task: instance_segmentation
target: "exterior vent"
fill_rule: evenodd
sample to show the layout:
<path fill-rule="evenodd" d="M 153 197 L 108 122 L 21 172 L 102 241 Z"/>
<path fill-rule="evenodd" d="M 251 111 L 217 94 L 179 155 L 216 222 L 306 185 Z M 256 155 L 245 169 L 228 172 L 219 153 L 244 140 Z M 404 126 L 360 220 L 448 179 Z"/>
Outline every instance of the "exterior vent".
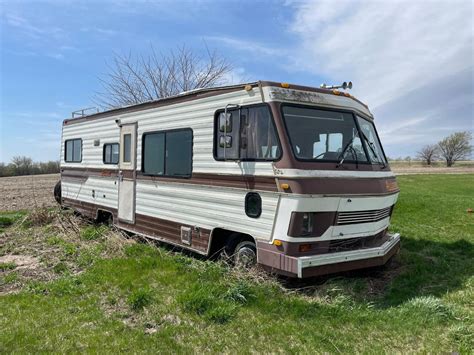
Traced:
<path fill-rule="evenodd" d="M 191 245 L 192 235 L 192 228 L 190 227 L 181 226 L 181 239 L 182 243 L 187 245 Z"/>
<path fill-rule="evenodd" d="M 355 224 L 364 223 L 371 223 L 379 221 L 384 219 L 390 216 L 392 211 L 393 206 L 391 206 L 386 208 L 378 210 L 359 211 L 355 211 L 339 212 L 337 218 L 337 225 Z"/>

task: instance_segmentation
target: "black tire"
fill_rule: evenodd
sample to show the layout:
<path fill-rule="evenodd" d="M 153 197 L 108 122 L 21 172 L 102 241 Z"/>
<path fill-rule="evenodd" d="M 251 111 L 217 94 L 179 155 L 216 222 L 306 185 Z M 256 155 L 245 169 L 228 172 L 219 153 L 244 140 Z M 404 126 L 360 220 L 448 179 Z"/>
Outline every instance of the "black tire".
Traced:
<path fill-rule="evenodd" d="M 60 204 L 61 204 L 61 181 L 58 181 L 54 188 L 54 197 L 57 203 Z"/>
<path fill-rule="evenodd" d="M 256 246 L 254 242 L 249 240 L 245 240 L 238 243 L 235 248 L 232 255 L 233 257 L 233 262 L 235 266 L 240 267 L 249 268 L 257 264 L 257 257 Z"/>

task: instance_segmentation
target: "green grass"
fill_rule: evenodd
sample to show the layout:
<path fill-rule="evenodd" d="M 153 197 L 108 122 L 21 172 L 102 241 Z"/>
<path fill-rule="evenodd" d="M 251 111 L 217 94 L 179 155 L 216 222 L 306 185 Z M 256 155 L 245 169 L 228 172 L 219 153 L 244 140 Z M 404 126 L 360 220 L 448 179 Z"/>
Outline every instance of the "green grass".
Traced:
<path fill-rule="evenodd" d="M 307 283 L 301 283 L 267 280 L 233 271 L 216 262 L 204 261 L 143 244 L 134 244 L 126 247 L 122 255 L 111 258 L 101 257 L 108 249 L 93 253 L 95 262 L 83 264 L 84 271 L 78 274 L 66 273 L 61 265 L 57 280 L 48 282 L 30 280 L 20 293 L 0 296 L 0 341 L 2 352 L 205 352 L 289 352 L 318 353 L 359 352 L 374 353 L 389 352 L 470 353 L 474 346 L 474 262 L 474 214 L 467 213 L 467 208 L 474 208 L 474 175 L 424 175 L 398 177 L 401 192 L 391 229 L 402 234 L 402 252 L 390 268 L 382 268 L 317 279 Z M 85 250 L 79 243 L 73 255 L 68 255 L 63 248 L 64 243 L 50 236 L 47 243 L 70 262 L 78 263 Z M 77 240 L 90 239 L 85 235 L 93 235 L 94 248 L 107 248 L 101 238 L 103 231 L 97 237 L 95 232 L 80 232 Z"/>

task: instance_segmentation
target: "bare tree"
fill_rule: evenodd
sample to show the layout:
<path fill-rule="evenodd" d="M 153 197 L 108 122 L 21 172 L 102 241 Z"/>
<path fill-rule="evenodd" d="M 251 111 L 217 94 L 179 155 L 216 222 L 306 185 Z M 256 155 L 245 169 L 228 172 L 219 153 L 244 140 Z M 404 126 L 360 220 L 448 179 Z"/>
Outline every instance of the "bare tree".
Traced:
<path fill-rule="evenodd" d="M 427 165 L 431 165 L 431 164 L 434 160 L 438 158 L 438 152 L 439 150 L 438 145 L 434 144 L 430 144 L 422 147 L 420 151 L 418 151 L 417 156 L 419 158 L 423 161 L 427 163 Z"/>
<path fill-rule="evenodd" d="M 95 99 L 96 103 L 107 108 L 112 108 L 125 106 L 172 96 L 182 92 L 200 88 L 206 88 L 226 84 L 228 76 L 232 70 L 231 64 L 215 52 L 211 52 L 206 46 L 206 55 L 202 56 L 189 48 L 183 46 L 164 54 L 158 55 L 151 46 L 151 54 L 144 56 L 134 56 L 130 54 L 126 56 L 116 55 L 112 63 L 109 67 L 109 72 L 101 80 L 104 91 L 97 94 Z"/>
<path fill-rule="evenodd" d="M 455 162 L 459 160 L 468 158 L 468 157 L 472 150 L 472 146 L 470 144 L 472 137 L 472 133 L 467 131 L 462 132 L 457 132 L 445 138 L 438 143 L 439 148 L 441 157 L 443 157 L 448 167 L 452 166 Z"/>

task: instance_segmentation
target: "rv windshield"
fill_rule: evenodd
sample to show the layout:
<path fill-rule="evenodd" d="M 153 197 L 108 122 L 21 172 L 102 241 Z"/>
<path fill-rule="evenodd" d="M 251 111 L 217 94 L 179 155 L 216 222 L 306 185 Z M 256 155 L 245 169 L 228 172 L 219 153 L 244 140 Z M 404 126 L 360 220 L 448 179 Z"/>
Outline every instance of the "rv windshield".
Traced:
<path fill-rule="evenodd" d="M 367 163 L 368 160 L 363 147 L 360 135 L 355 122 L 354 116 L 350 113 L 296 106 L 283 106 L 283 113 L 284 119 L 288 132 L 292 149 L 297 159 L 301 160 L 320 161 L 346 162 Z"/>

